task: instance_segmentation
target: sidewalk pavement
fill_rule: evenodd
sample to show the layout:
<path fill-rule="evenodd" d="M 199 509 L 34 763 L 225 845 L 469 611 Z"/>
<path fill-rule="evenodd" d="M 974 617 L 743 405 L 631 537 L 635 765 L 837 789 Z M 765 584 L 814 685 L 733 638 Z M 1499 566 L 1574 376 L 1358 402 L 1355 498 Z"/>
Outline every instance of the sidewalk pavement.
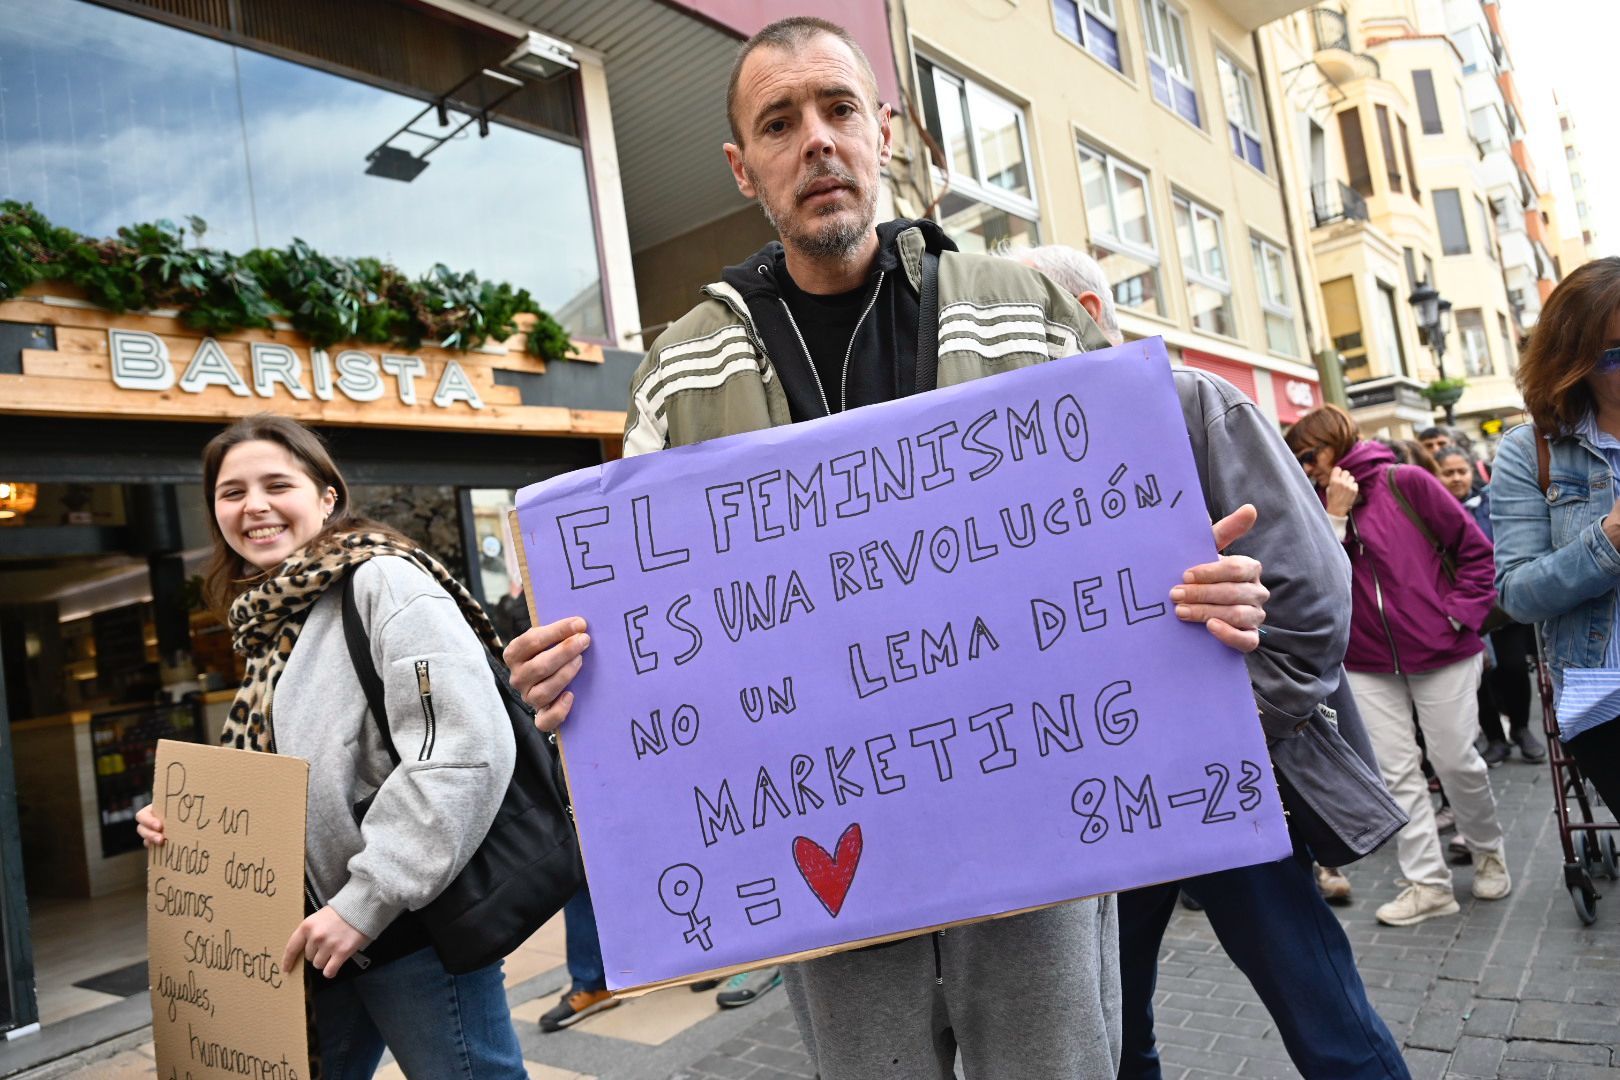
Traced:
<path fill-rule="evenodd" d="M 1594 927 L 1582 927 L 1564 889 L 1549 770 L 1514 760 L 1490 773 L 1507 839 L 1514 892 L 1502 902 L 1480 902 L 1469 896 L 1470 868 L 1457 869 L 1457 892 L 1463 913 L 1407 928 L 1381 927 L 1372 911 L 1397 893 L 1393 845 L 1349 870 L 1356 901 L 1340 911 L 1374 1004 L 1401 1042 L 1415 1078 L 1500 1077 L 1548 1080 L 1620 1080 L 1620 883 L 1598 882 L 1607 892 Z M 560 918 L 541 932 L 507 962 L 507 985 L 531 1077 L 547 1080 L 769 1080 L 814 1077 L 782 992 L 773 992 L 747 1008 L 721 1011 L 712 992 L 696 994 L 682 987 L 632 999 L 555 1034 L 541 1034 L 536 1021 L 565 988 Z M 1208 1080 L 1213 1077 L 1297 1077 L 1268 1016 L 1242 975 L 1228 962 L 1203 915 L 1178 909 L 1167 932 L 1160 970 L 1158 1025 L 1166 1080 Z M 28 1080 L 147 1080 L 155 1075 L 147 1031 L 23 1075 Z M 398 1080 L 398 1070 L 390 1065 L 379 1076 Z"/>

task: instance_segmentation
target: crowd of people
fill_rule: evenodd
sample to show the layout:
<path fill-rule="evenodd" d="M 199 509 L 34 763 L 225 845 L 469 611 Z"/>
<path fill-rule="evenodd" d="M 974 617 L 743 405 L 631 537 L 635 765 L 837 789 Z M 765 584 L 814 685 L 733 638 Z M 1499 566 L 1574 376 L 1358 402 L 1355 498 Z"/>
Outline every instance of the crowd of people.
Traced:
<path fill-rule="evenodd" d="M 1203 908 L 1227 953 L 1253 984 L 1306 1077 L 1408 1077 L 1399 1046 L 1367 999 L 1345 931 L 1326 903 L 1350 894 L 1344 866 L 1395 836 L 1403 888 L 1375 917 L 1398 927 L 1459 913 L 1452 863 L 1467 861 L 1472 896 L 1497 901 L 1513 889 L 1490 769 L 1547 755 L 1531 720 L 1530 670 L 1539 626 L 1569 749 L 1611 807 L 1620 794 L 1620 646 L 1615 599 L 1620 560 L 1620 258 L 1578 269 L 1549 301 L 1520 373 L 1533 422 L 1506 435 L 1491 464 L 1456 430 L 1432 427 L 1410 443 L 1365 438 L 1347 412 L 1330 405 L 1302 417 L 1284 436 L 1233 386 L 1207 373 L 1178 368 L 1173 379 L 1220 554 L 1172 591 L 1176 614 L 1243 656 L 1285 803 L 1331 809 L 1290 818 L 1295 850 L 1285 859 L 848 951 L 694 986 L 738 1007 L 784 985 L 806 1046 L 825 1080 L 947 1080 L 959 1058 L 966 1077 L 1158 1077 L 1153 1006 L 1160 943 L 1178 894 Z M 237 423 L 210 442 L 203 466 L 214 531 L 209 600 L 227 615 L 249 669 L 223 737 L 228 746 L 310 759 L 306 920 L 288 932 L 284 968 L 306 963 L 313 1049 L 325 1077 L 371 1077 L 386 1046 L 409 1076 L 525 1076 L 498 965 L 453 975 L 428 945 L 417 913 L 460 871 L 492 822 L 514 758 L 486 655 L 496 644 L 488 620 L 453 577 L 409 538 L 353 515 L 342 473 L 313 433 L 291 421 L 262 415 Z M 725 103 L 733 134 L 724 151 L 741 193 L 758 201 L 781 238 L 721 273 L 695 308 L 660 335 L 631 382 L 624 449 L 628 456 L 801 421 L 1119 343 L 1109 281 L 1086 254 L 1059 245 L 969 256 L 930 220 L 875 222 L 880 174 L 891 153 L 889 114 L 858 44 L 834 23 L 795 17 L 765 28 L 740 50 Z M 511 679 L 547 733 L 564 725 L 574 705 L 570 684 L 589 660 L 590 627 L 573 617 L 526 629 L 503 648 Z M 553 1031 L 616 1003 L 606 983 L 589 892 L 582 889 L 564 908 L 570 987 L 540 1025 Z M 343 642 L 345 579 L 391 703 L 392 743 L 384 745 Z M 993 320 L 940 340 L 938 315 L 1010 306 L 1037 331 L 1009 346 Z M 147 844 L 164 843 L 163 820 L 148 806 L 138 821 Z M 430 658 L 436 716 L 415 707 Z M 703 379 L 672 379 L 714 357 L 725 362 Z"/>

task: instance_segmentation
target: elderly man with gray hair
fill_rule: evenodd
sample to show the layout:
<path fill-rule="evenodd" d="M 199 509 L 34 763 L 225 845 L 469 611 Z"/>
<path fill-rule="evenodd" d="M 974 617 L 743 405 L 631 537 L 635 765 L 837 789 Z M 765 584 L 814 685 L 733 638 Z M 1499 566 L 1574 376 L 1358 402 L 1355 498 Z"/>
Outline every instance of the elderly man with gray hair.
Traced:
<path fill-rule="evenodd" d="M 1286 859 L 1123 892 L 1118 897 L 1122 1007 L 1122 1056 L 1118 1077 L 1156 1080 L 1161 1074 L 1155 1040 L 1153 1004 L 1159 949 L 1179 891 L 1201 904 L 1223 946 L 1263 999 L 1296 1066 L 1305 1077 L 1364 1078 L 1409 1076 L 1396 1042 L 1369 1002 L 1344 931 L 1317 891 L 1309 852 L 1297 839 L 1295 853 Z M 1261 494 L 1246 490 L 1243 446 L 1221 433 L 1230 428 L 1232 413 L 1257 407 L 1226 381 L 1204 372 L 1178 368 L 1175 385 L 1198 451 L 1200 430 L 1211 445 L 1198 459 L 1226 479 L 1233 500 L 1260 502 Z M 1090 255 L 1062 244 L 1005 250 L 1002 255 L 1034 268 L 1075 296 L 1113 345 L 1122 343 L 1112 292 L 1102 267 Z M 1313 573 L 1290 549 L 1289 528 L 1275 513 L 1258 521 L 1251 553 L 1266 566 L 1268 581 Z M 1320 517 L 1308 493 L 1289 491 L 1279 502 L 1309 520 Z M 1346 722 L 1353 706 L 1342 693 L 1331 700 Z M 1250 664 L 1258 695 L 1266 682 Z"/>
<path fill-rule="evenodd" d="M 1112 290 L 1101 265 L 1089 254 L 1067 245 L 1052 244 L 1032 247 L 1016 247 L 1007 249 L 1005 256 L 1039 271 L 1077 299 L 1112 345 L 1122 344 L 1123 336 L 1118 324 Z"/>

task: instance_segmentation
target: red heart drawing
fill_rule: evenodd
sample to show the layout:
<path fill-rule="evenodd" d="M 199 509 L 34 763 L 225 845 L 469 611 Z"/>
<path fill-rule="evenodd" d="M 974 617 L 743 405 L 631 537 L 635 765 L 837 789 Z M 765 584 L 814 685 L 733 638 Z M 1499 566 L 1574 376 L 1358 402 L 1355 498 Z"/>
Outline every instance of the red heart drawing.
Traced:
<path fill-rule="evenodd" d="M 839 915 L 856 871 L 863 849 L 862 831 L 859 823 L 852 823 L 841 835 L 836 846 L 836 854 L 831 856 L 817 843 L 804 836 L 796 837 L 793 843 L 794 862 L 807 884 L 830 915 L 835 918 Z"/>

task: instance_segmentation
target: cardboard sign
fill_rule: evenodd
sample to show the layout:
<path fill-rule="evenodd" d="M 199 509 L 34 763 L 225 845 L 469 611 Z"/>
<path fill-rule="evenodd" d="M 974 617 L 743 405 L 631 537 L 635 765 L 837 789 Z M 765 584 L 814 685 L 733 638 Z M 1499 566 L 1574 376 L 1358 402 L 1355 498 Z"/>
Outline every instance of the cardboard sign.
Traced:
<path fill-rule="evenodd" d="M 516 510 L 538 619 L 585 616 L 592 636 L 562 740 L 610 987 L 642 987 L 1281 857 L 1290 850 L 1244 663 L 1199 626 L 1177 621 L 1167 595 L 1186 569 L 1217 557 L 1163 343 L 1156 338 L 827 418 L 605 464 L 523 489 Z"/>
<path fill-rule="evenodd" d="M 148 939 L 155 1054 L 159 1080 L 260 1077 L 270 1080 L 306 1080 L 309 1076 L 303 971 L 281 971 L 283 947 L 304 916 L 303 879 L 308 762 L 293 758 L 165 740 L 159 742 L 152 802 L 164 820 L 165 844 L 148 850 Z"/>

